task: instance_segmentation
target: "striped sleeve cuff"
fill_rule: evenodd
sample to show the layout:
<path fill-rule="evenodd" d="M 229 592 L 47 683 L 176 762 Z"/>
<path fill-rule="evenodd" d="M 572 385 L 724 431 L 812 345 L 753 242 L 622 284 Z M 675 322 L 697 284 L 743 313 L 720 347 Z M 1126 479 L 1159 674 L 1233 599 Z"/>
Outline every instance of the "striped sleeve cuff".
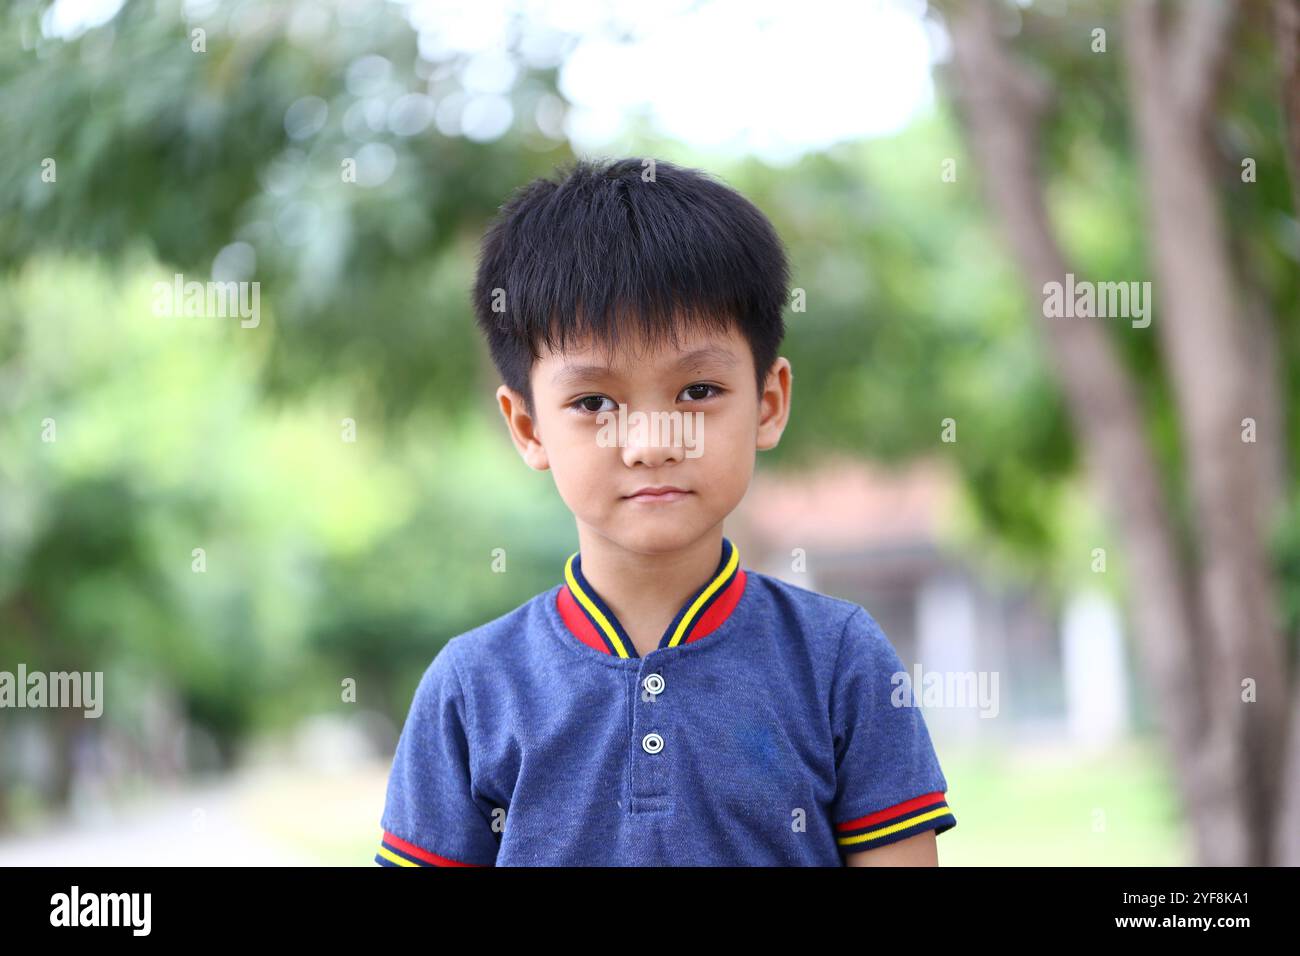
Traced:
<path fill-rule="evenodd" d="M 381 846 L 374 859 L 374 863 L 385 866 L 408 866 L 468 867 L 485 865 L 464 862 L 445 857 L 419 847 L 385 830 L 382 833 Z"/>
<path fill-rule="evenodd" d="M 835 827 L 836 838 L 841 851 L 854 853 L 872 849 L 910 837 L 927 830 L 934 830 L 937 835 L 955 827 L 956 820 L 945 799 L 944 792 L 934 792 L 913 798 L 867 815 L 837 823 Z"/>

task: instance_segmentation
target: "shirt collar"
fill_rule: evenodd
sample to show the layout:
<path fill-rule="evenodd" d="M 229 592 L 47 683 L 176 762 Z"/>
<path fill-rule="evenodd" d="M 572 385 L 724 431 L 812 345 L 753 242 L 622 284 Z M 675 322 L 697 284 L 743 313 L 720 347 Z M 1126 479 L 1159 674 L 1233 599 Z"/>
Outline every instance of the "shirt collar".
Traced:
<path fill-rule="evenodd" d="M 719 628 L 732 614 L 745 588 L 746 574 L 740 566 L 738 552 L 733 543 L 724 536 L 718 565 L 706 583 L 697 590 L 678 611 L 661 638 L 657 648 L 674 647 L 697 640 Z M 636 658 L 640 656 L 621 623 L 583 576 L 580 553 L 576 552 L 567 559 L 564 570 L 565 582 L 556 595 L 557 610 L 568 629 L 577 640 L 603 653 L 624 658 Z"/>

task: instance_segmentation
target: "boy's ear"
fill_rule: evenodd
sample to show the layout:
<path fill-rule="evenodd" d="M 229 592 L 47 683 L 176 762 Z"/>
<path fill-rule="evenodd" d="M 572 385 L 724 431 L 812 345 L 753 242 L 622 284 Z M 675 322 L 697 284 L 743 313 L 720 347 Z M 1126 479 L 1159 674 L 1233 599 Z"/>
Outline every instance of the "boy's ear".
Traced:
<path fill-rule="evenodd" d="M 535 470 L 543 471 L 549 469 L 549 461 L 545 450 L 540 441 L 540 436 L 534 417 L 528 412 L 522 395 L 502 383 L 496 392 L 498 403 L 513 442 L 526 463 Z"/>
<path fill-rule="evenodd" d="M 767 450 L 776 447 L 787 423 L 790 411 L 792 382 L 792 368 L 786 357 L 778 357 L 768 373 L 759 403 L 756 447 L 760 450 Z"/>

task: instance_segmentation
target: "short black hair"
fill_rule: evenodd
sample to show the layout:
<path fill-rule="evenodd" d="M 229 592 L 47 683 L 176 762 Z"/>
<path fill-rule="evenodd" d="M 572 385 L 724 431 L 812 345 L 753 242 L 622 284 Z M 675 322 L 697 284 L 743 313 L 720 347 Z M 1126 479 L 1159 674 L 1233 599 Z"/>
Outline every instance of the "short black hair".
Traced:
<path fill-rule="evenodd" d="M 523 395 L 530 415 L 533 405 L 529 376 L 541 343 L 558 352 L 571 340 L 597 342 L 608 351 L 635 332 L 651 343 L 673 342 L 686 322 L 702 323 L 724 333 L 733 322 L 751 346 L 760 394 L 784 336 L 783 309 L 788 298 L 789 267 L 785 249 L 773 225 L 752 202 L 706 173 L 659 160 L 627 158 L 612 160 L 578 160 L 558 171 L 557 182 L 541 177 L 514 191 L 484 234 L 472 296 L 477 324 L 487 339 L 491 357 L 505 384 Z"/>

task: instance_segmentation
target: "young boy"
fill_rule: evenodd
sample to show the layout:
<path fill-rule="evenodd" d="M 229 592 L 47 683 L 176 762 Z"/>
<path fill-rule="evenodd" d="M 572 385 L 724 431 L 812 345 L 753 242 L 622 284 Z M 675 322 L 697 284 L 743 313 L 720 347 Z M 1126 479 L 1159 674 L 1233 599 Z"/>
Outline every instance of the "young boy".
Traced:
<path fill-rule="evenodd" d="M 921 713 L 895 685 L 905 669 L 880 627 L 862 607 L 746 569 L 722 525 L 748 489 L 757 451 L 777 445 L 790 413 L 791 363 L 778 356 L 789 277 L 784 249 L 770 222 L 748 200 L 699 171 L 627 158 L 610 164 L 577 162 L 559 182 L 535 180 L 510 198 L 484 239 L 474 293 L 476 315 L 503 381 L 496 395 L 512 440 L 530 468 L 551 471 L 559 494 L 575 516 L 579 548 L 559 570 L 559 583 L 503 616 L 451 639 L 432 660 L 415 692 L 389 777 L 378 862 L 385 865 L 936 865 L 936 835 L 957 825 L 944 797 L 947 786 Z M 637 425 L 638 412 L 682 428 L 670 438 Z"/>

